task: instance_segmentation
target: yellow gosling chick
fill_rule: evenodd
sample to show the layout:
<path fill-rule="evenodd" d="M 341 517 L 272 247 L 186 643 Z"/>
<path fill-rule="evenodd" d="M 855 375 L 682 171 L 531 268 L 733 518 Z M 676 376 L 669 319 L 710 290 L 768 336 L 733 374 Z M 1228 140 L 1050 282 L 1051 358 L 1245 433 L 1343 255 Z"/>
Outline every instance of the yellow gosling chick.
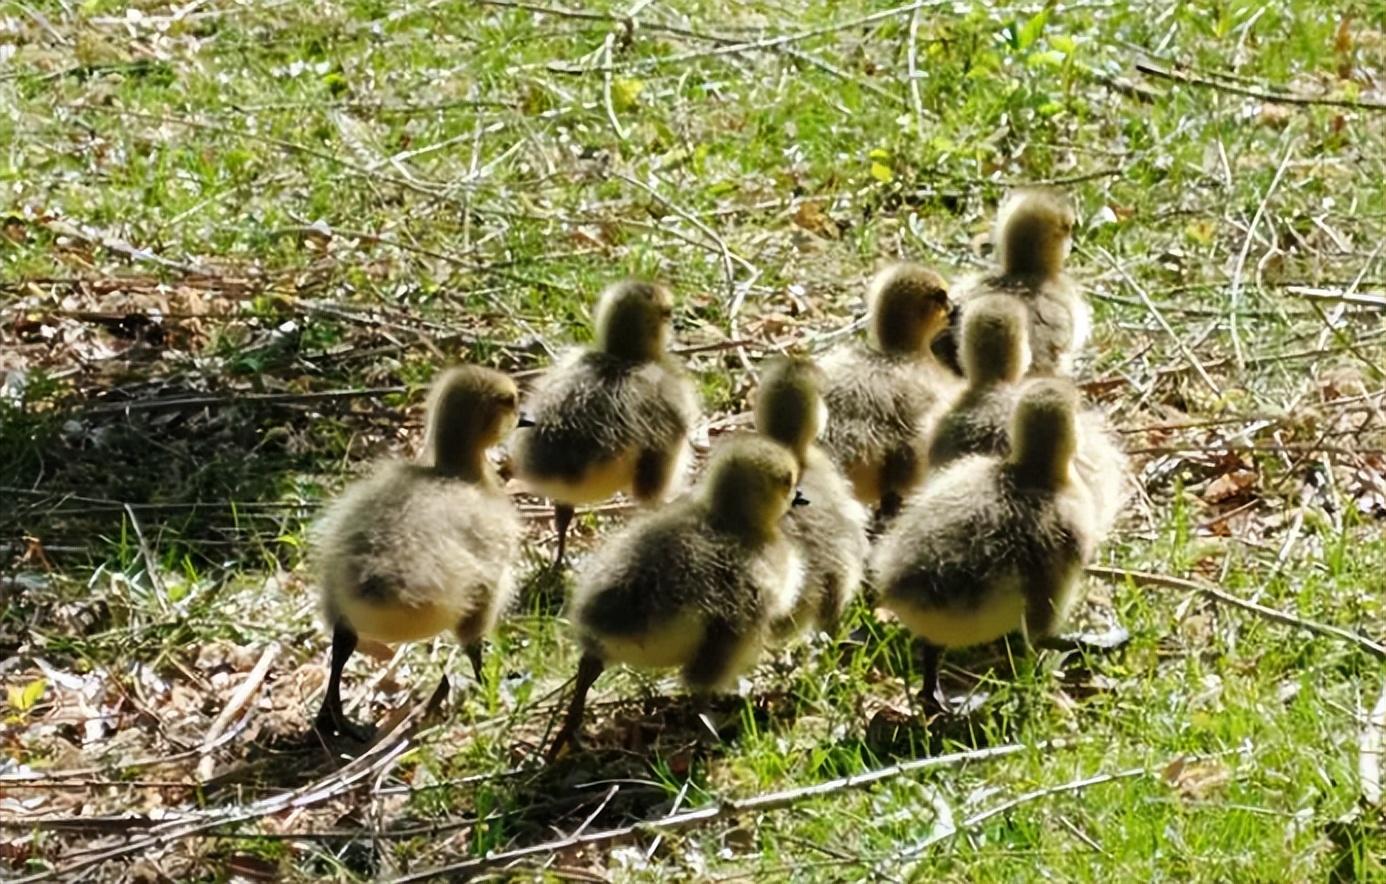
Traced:
<path fill-rule="evenodd" d="M 933 476 L 911 500 L 874 552 L 870 565 L 884 605 L 924 642 L 924 707 L 930 713 L 949 710 L 938 679 L 941 649 L 986 643 L 1021 628 L 1032 643 L 1056 634 L 1081 592 L 1083 567 L 1092 557 L 1097 541 L 1093 500 L 1086 487 L 1074 477 L 1072 466 L 1077 446 L 1076 403 L 1072 388 L 1054 381 L 1038 381 L 1027 387 L 1016 408 L 1011 431 L 1013 450 L 1006 459 L 979 455 L 966 457 Z"/>
<path fill-rule="evenodd" d="M 821 362 L 827 381 L 823 394 L 830 414 L 822 442 L 851 482 L 856 499 L 876 508 L 883 517 L 893 516 L 903 498 L 924 476 L 928 418 L 939 401 L 948 399 L 959 386 L 956 377 L 934 357 L 929 344 L 947 325 L 949 313 L 947 282 L 935 272 L 916 264 L 899 262 L 882 270 L 873 280 L 868 293 L 870 345 L 836 348 Z"/>
<path fill-rule="evenodd" d="M 961 322 L 980 299 L 996 295 L 1011 296 L 1024 306 L 1028 315 L 1028 337 L 1032 353 L 1030 374 L 1046 376 L 1071 373 L 1073 357 L 1087 341 L 1091 328 L 1091 309 L 1075 282 L 1065 273 L 1065 263 L 1070 251 L 1076 214 L 1066 196 L 1047 189 L 1021 189 L 1010 194 L 999 207 L 993 238 L 999 268 L 960 283 L 953 292 L 956 305 L 951 331 L 941 336 L 936 347 L 943 359 L 958 368 L 955 352 Z"/>
<path fill-rule="evenodd" d="M 371 731 L 346 719 L 340 693 L 342 670 L 361 636 L 388 643 L 426 639 L 452 629 L 466 648 L 479 680 L 481 676 L 481 641 L 513 597 L 512 565 L 522 532 L 519 516 L 486 459 L 486 452 L 516 425 L 517 389 L 509 377 L 485 367 L 465 366 L 448 370 L 436 381 L 430 399 L 424 457 L 417 463 L 392 462 L 382 465 L 370 477 L 351 484 L 327 510 L 313 533 L 325 616 L 333 631 L 329 683 L 317 721 L 317 728 L 365 741 Z"/>
<path fill-rule="evenodd" d="M 792 450 L 800 466 L 799 490 L 812 505 L 793 508 L 782 524 L 784 532 L 796 543 L 805 566 L 804 586 L 791 616 L 775 626 L 778 635 L 788 637 L 812 628 L 833 632 L 844 611 L 859 590 L 868 549 L 866 530 L 869 512 L 853 497 L 851 486 L 817 441 L 828 419 L 822 391 L 826 381 L 821 370 L 808 358 L 778 357 L 764 365 L 755 404 L 756 430 Z"/>
<path fill-rule="evenodd" d="M 609 662 L 643 667 L 680 667 L 685 684 L 695 692 L 724 688 L 757 659 L 775 623 L 792 614 L 803 582 L 803 566 L 795 546 L 781 531 L 782 518 L 799 499 L 795 487 L 800 469 L 791 451 L 767 439 L 749 434 L 732 438 L 716 450 L 704 479 L 692 492 L 660 510 L 633 521 L 598 550 L 580 574 L 569 611 L 584 650 L 566 719 L 548 754 L 552 760 L 578 736 L 588 690 Z"/>
<path fill-rule="evenodd" d="M 680 474 L 691 450 L 688 435 L 699 414 L 696 390 L 680 364 L 667 354 L 673 305 L 669 291 L 661 285 L 626 279 L 608 287 L 600 297 L 595 315 L 596 346 L 571 352 L 547 373 L 528 403 L 525 426 L 515 435 L 513 464 L 517 475 L 531 490 L 554 500 L 558 547 L 554 563 L 562 563 L 574 505 L 602 501 L 621 490 L 644 502 L 663 500 Z"/>
<path fill-rule="evenodd" d="M 1025 309 L 1013 299 L 1001 295 L 979 299 L 965 318 L 962 329 L 962 354 L 967 386 L 934 420 L 928 459 L 930 470 L 939 469 L 969 454 L 987 454 L 1005 457 L 1010 453 L 1010 425 L 1015 406 L 1029 382 L 1021 381 L 1030 359 Z M 1106 536 L 1127 497 L 1126 462 L 1099 409 L 1082 408 L 1077 415 L 1078 443 L 1074 464 L 1078 476 L 1094 497 L 1097 535 Z"/>

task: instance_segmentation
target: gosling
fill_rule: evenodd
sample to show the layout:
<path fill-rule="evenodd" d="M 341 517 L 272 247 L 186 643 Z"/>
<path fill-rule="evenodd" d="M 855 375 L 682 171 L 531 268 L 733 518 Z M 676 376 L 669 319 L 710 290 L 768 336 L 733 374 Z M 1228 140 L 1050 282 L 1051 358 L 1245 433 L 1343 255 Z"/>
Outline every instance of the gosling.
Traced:
<path fill-rule="evenodd" d="M 1014 297 L 1028 312 L 1028 335 L 1033 358 L 1028 372 L 1038 376 L 1071 375 L 1073 357 L 1087 341 L 1091 328 L 1091 309 L 1077 285 L 1065 272 L 1065 263 L 1071 249 L 1075 218 L 1073 207 L 1064 195 L 1047 189 L 1024 189 L 1011 193 L 999 208 L 993 237 L 999 267 L 993 272 L 982 274 L 960 284 L 955 292 L 956 307 L 949 332 L 940 336 L 935 349 L 956 370 L 961 370 L 956 357 L 961 322 L 981 299 L 995 295 Z"/>
<path fill-rule="evenodd" d="M 547 756 L 552 760 L 577 739 L 589 688 L 609 663 L 618 662 L 643 667 L 680 667 L 683 681 L 695 693 L 722 689 L 757 659 L 775 624 L 793 613 L 802 586 L 804 569 L 797 549 L 781 530 L 781 521 L 792 505 L 804 502 L 795 490 L 800 469 L 791 451 L 761 436 L 741 435 L 723 444 L 714 454 L 705 477 L 692 492 L 660 510 L 636 519 L 598 550 L 581 573 L 571 601 L 571 615 L 583 649 L 567 717 Z"/>
<path fill-rule="evenodd" d="M 522 531 L 519 516 L 487 460 L 486 451 L 514 428 L 517 418 L 517 389 L 509 377 L 481 366 L 463 366 L 446 371 L 436 382 L 430 398 L 424 456 L 419 463 L 387 462 L 370 477 L 352 484 L 328 509 L 314 532 L 324 612 L 333 634 L 328 688 L 316 721 L 317 729 L 365 742 L 371 730 L 347 719 L 341 701 L 341 673 L 361 636 L 389 643 L 427 639 L 451 628 L 463 644 L 479 681 L 482 674 L 481 641 L 513 598 L 512 568 Z"/>
<path fill-rule="evenodd" d="M 554 564 L 563 563 L 567 533 L 576 505 L 601 501 L 622 490 L 643 502 L 662 501 L 682 471 L 691 448 L 688 435 L 699 414 L 696 390 L 681 366 L 667 354 L 673 305 L 671 294 L 661 285 L 625 279 L 606 288 L 599 300 L 595 315 L 596 347 L 572 351 L 548 372 L 528 403 L 527 426 L 515 435 L 514 465 L 517 475 L 530 489 L 553 500 L 558 543 Z"/>
<path fill-rule="evenodd" d="M 830 414 L 822 442 L 848 478 L 858 500 L 877 509 L 879 517 L 888 518 L 896 513 L 904 496 L 923 478 L 928 432 L 926 421 L 939 401 L 948 399 L 959 385 L 955 376 L 933 356 L 930 341 L 947 326 L 949 314 L 947 282 L 934 271 L 914 263 L 897 263 L 882 270 L 873 280 L 868 292 L 869 342 L 867 347 L 849 346 L 833 350 L 821 363 L 828 381 L 823 394 Z"/>
<path fill-rule="evenodd" d="M 1081 593 L 1082 568 L 1092 557 L 1097 541 L 1093 499 L 1084 484 L 1074 478 L 1072 466 L 1077 445 L 1076 404 L 1072 388 L 1055 381 L 1037 381 L 1027 387 L 1017 406 L 1011 430 L 1013 448 L 1008 458 L 969 455 L 934 476 L 911 500 L 874 552 L 870 565 L 884 605 L 924 643 L 922 704 L 929 715 L 951 710 L 938 680 L 942 649 L 987 643 L 1020 628 L 1032 644 L 1056 634 Z"/>
<path fill-rule="evenodd" d="M 1022 381 L 1030 360 L 1025 309 L 1015 299 L 993 295 L 977 300 L 962 325 L 962 355 L 967 385 L 934 422 L 928 454 L 929 469 L 940 469 L 969 454 L 983 454 L 1005 457 L 1010 454 L 1010 428 L 1012 415 L 1026 385 Z M 1097 535 L 1105 536 L 1111 529 L 1127 496 L 1126 459 L 1113 439 L 1102 412 L 1084 407 L 1077 414 L 1078 443 L 1074 461 L 1076 473 L 1094 497 Z"/>
<path fill-rule="evenodd" d="M 860 587 L 868 546 L 866 531 L 868 512 L 853 496 L 850 484 L 816 441 L 827 422 L 828 414 L 822 392 L 826 381 L 822 371 L 808 358 L 785 357 L 774 358 L 763 369 L 754 409 L 756 430 L 792 450 L 800 468 L 799 489 L 812 505 L 793 508 L 782 524 L 783 530 L 797 546 L 805 565 L 803 588 L 791 616 L 776 625 L 776 634 L 783 639 L 813 629 L 832 633 Z"/>

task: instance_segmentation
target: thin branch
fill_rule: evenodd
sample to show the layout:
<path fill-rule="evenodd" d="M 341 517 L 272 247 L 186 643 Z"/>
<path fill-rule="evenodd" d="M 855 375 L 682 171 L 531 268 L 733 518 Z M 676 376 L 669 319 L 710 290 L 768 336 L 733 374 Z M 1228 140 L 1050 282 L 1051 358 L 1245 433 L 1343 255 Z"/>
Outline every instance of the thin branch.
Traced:
<path fill-rule="evenodd" d="M 542 843 L 512 850 L 490 853 L 484 857 L 412 873 L 393 879 L 394 884 L 426 880 L 442 876 L 465 879 L 489 868 L 576 847 L 602 844 L 641 833 L 659 833 L 704 825 L 738 814 L 773 811 L 794 805 L 806 800 L 871 785 L 910 773 L 1007 756 L 1030 750 L 1041 751 L 1069 747 L 1075 743 L 1069 740 L 1054 740 L 1032 746 L 1012 744 L 909 761 L 861 774 L 840 778 L 811 786 L 768 793 L 745 799 L 728 799 L 697 809 L 656 819 Z"/>
<path fill-rule="evenodd" d="M 1362 799 L 1369 807 L 1380 807 L 1383 803 L 1383 781 L 1381 769 L 1381 758 L 1386 749 L 1386 684 L 1383 684 L 1382 691 L 1363 728 L 1359 743 L 1359 776 Z"/>
<path fill-rule="evenodd" d="M 301 393 L 240 393 L 170 398 L 160 398 L 111 403 L 99 403 L 83 411 L 85 415 L 124 414 L 145 411 L 166 411 L 228 406 L 235 404 L 256 403 L 291 404 L 349 399 L 409 392 L 407 386 L 370 387 L 358 390 L 336 390 Z"/>
<path fill-rule="evenodd" d="M 688 51 L 660 57 L 634 60 L 619 66 L 620 69 L 642 69 L 706 58 L 738 54 L 745 52 L 770 49 L 890 19 L 918 9 L 948 5 L 952 0 L 916 0 L 916 2 L 822 27 L 750 41 L 728 44 L 713 48 Z M 585 68 L 556 62 L 548 65 L 550 70 L 561 73 L 585 73 Z"/>
<path fill-rule="evenodd" d="M 1245 370 L 1245 361 L 1238 322 L 1238 312 L 1241 300 L 1243 275 L 1246 261 L 1255 236 L 1255 232 L 1264 214 L 1267 205 L 1283 176 L 1297 144 L 1297 139 L 1290 139 L 1285 148 L 1284 154 L 1268 187 L 1261 199 L 1245 234 L 1242 248 L 1235 263 L 1230 296 L 1230 331 L 1235 359 L 1239 368 Z"/>
<path fill-rule="evenodd" d="M 1113 581 L 1130 580 L 1139 585 L 1158 586 L 1197 592 L 1218 602 L 1248 611 L 1269 620 L 1318 634 L 1343 640 L 1380 659 L 1386 660 L 1386 646 L 1347 629 L 1304 619 L 1233 595 L 1213 585 L 1199 581 L 1146 572 L 1095 566 L 1088 566 L 1087 571 L 1090 575 Z"/>
<path fill-rule="evenodd" d="M 1185 343 L 1182 336 L 1176 332 L 1153 302 L 1150 296 L 1145 290 L 1110 253 L 1100 247 L 1095 247 L 1094 252 L 1101 255 L 1110 267 L 1116 271 L 1136 294 L 1162 329 L 1175 343 L 1180 352 L 1192 368 L 1215 395 L 1222 396 L 1221 391 L 1198 358 Z"/>
<path fill-rule="evenodd" d="M 440 707 L 448 692 L 448 681 L 444 678 L 429 698 L 413 707 L 371 747 L 335 772 L 291 792 L 217 812 L 187 816 L 164 822 L 149 829 L 147 835 L 114 847 L 89 851 L 78 860 L 50 870 L 15 880 L 15 884 L 52 880 L 72 880 L 76 873 L 110 860 L 157 850 L 173 842 L 225 826 L 240 824 L 274 814 L 316 804 L 339 795 L 391 764 L 411 746 L 411 739 L 420 724 Z"/>
<path fill-rule="evenodd" d="M 213 770 L 213 751 L 220 741 L 220 737 L 246 704 L 256 695 L 281 649 L 280 642 L 274 641 L 268 645 L 257 662 L 214 721 L 205 736 L 200 750 L 202 755 L 198 768 L 198 777 L 204 780 L 211 778 Z"/>
<path fill-rule="evenodd" d="M 1260 99 L 1266 102 L 1310 106 L 1328 106 L 1377 111 L 1386 111 L 1386 103 L 1294 95 L 1242 87 L 1160 67 L 1147 61 L 1137 61 L 1134 68 L 1143 74 L 1184 84 L 1214 89 L 1218 91 Z"/>
<path fill-rule="evenodd" d="M 896 853 L 892 860 L 901 861 L 915 857 L 936 844 L 951 839 L 961 832 L 974 830 L 990 819 L 1009 812 L 1022 805 L 1060 794 L 1079 791 L 1092 786 L 1149 774 L 1150 770 L 1144 767 L 1136 767 L 1113 773 L 1094 776 L 1027 792 L 966 818 L 957 825 L 934 834 Z"/>

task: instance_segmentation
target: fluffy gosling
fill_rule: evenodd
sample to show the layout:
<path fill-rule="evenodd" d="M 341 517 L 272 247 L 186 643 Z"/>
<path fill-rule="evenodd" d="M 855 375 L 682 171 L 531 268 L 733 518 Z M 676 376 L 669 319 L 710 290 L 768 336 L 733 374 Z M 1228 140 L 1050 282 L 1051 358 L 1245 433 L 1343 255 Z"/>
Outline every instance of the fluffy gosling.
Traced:
<path fill-rule="evenodd" d="M 956 349 L 961 322 L 980 299 L 998 294 L 1016 298 L 1028 311 L 1028 336 L 1032 353 L 1030 374 L 1045 376 L 1071 373 L 1073 357 L 1088 339 L 1091 327 L 1091 309 L 1075 282 L 1065 273 L 1065 263 L 1071 248 L 1075 219 L 1073 207 L 1062 193 L 1043 189 L 1022 189 L 1009 194 L 998 210 L 993 239 L 999 268 L 959 283 L 954 293 L 956 308 L 950 333 L 939 336 L 938 351 L 957 370 Z"/>
<path fill-rule="evenodd" d="M 799 490 L 812 505 L 793 508 L 782 524 L 784 532 L 796 543 L 806 568 L 802 590 L 791 616 L 775 626 L 778 635 L 785 638 L 812 628 L 833 632 L 848 604 L 859 590 L 868 549 L 867 532 L 868 512 L 855 498 L 844 476 L 816 441 L 827 422 L 828 412 L 821 392 L 826 382 L 822 371 L 808 358 L 776 357 L 763 367 L 754 409 L 756 430 L 792 450 L 800 466 Z"/>
<path fill-rule="evenodd" d="M 568 527 L 576 504 L 597 502 L 623 490 L 644 502 L 662 500 L 681 471 L 690 451 L 689 433 L 698 416 L 697 394 L 683 368 L 667 354 L 673 306 L 671 294 L 663 285 L 625 279 L 606 288 L 595 311 L 596 346 L 571 352 L 547 373 L 528 403 L 526 427 L 516 434 L 513 465 L 519 478 L 532 490 L 554 500 L 558 545 L 555 564 L 563 562 Z"/>
<path fill-rule="evenodd" d="M 926 421 L 938 401 L 947 399 L 958 386 L 956 377 L 934 357 L 929 344 L 947 325 L 949 314 L 947 282 L 934 271 L 913 263 L 897 263 L 882 270 L 872 281 L 868 294 L 870 317 L 869 345 L 836 348 L 821 362 L 827 383 L 823 394 L 830 414 L 823 442 L 850 481 L 856 498 L 888 518 L 898 510 L 901 500 L 924 476 L 927 430 Z"/>
<path fill-rule="evenodd" d="M 1074 478 L 1072 466 L 1077 446 L 1076 403 L 1072 388 L 1056 381 L 1037 381 L 1027 387 L 1016 408 L 1011 431 L 1012 451 L 1006 459 L 978 455 L 967 457 L 935 475 L 911 500 L 877 548 L 870 562 L 883 603 L 924 643 L 924 708 L 931 714 L 950 709 L 939 683 L 940 649 L 987 643 L 1019 628 L 1032 643 L 1055 634 L 1080 596 L 1082 568 L 1091 558 L 1097 542 L 1093 499 L 1085 485 Z"/>
<path fill-rule="evenodd" d="M 1025 309 L 1011 297 L 991 296 L 977 300 L 962 325 L 962 356 L 967 386 L 935 419 L 928 454 L 929 469 L 940 469 L 965 456 L 977 453 L 1004 457 L 1010 454 L 1010 428 L 1013 411 L 1025 388 L 1022 379 L 1030 360 Z M 1105 536 L 1112 526 L 1127 495 L 1126 460 L 1113 439 L 1102 412 L 1084 407 L 1077 414 L 1078 443 L 1074 461 L 1076 473 L 1094 497 L 1097 535 Z"/>
<path fill-rule="evenodd" d="M 319 730 L 365 741 L 371 730 L 346 719 L 340 693 L 342 671 L 361 636 L 389 643 L 426 639 L 450 628 L 464 645 L 479 680 L 481 676 L 481 641 L 511 600 L 514 589 L 511 570 L 522 532 L 519 516 L 486 459 L 486 452 L 517 424 L 517 388 L 508 376 L 482 367 L 466 366 L 448 370 L 436 381 L 431 395 L 424 455 L 420 462 L 387 462 L 367 478 L 350 485 L 328 509 L 314 532 L 324 613 L 333 633 L 329 683 L 316 723 Z"/>
<path fill-rule="evenodd" d="M 609 662 L 645 667 L 681 667 L 683 681 L 693 691 L 702 692 L 724 687 L 756 660 L 775 623 L 792 614 L 803 579 L 803 566 L 795 546 L 781 531 L 781 519 L 799 499 L 795 487 L 800 469 L 791 451 L 758 435 L 733 437 L 716 451 L 703 481 L 692 492 L 660 510 L 634 520 L 597 551 L 580 574 L 569 611 L 584 650 L 566 719 L 548 754 L 551 760 L 578 737 L 588 690 Z"/>

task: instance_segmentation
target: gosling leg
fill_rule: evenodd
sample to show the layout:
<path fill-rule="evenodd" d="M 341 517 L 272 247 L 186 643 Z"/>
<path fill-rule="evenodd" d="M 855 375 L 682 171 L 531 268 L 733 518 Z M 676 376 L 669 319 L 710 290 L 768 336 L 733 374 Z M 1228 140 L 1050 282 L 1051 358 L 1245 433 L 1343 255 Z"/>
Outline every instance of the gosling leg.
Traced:
<path fill-rule="evenodd" d="M 604 662 L 598 657 L 586 652 L 581 659 L 575 679 L 574 692 L 563 725 L 546 754 L 546 761 L 551 763 L 561 756 L 565 749 L 578 743 L 578 737 L 585 711 L 585 702 L 588 691 L 604 670 Z"/>
<path fill-rule="evenodd" d="M 569 527 L 574 515 L 574 507 L 564 504 L 554 503 L 554 523 L 557 534 L 557 549 L 553 565 L 557 567 L 563 566 L 566 550 L 566 539 Z"/>
<path fill-rule="evenodd" d="M 926 716 L 945 715 L 953 714 L 952 706 L 942 688 L 940 681 L 940 671 L 943 648 L 922 640 L 923 686 L 918 699 Z"/>
<path fill-rule="evenodd" d="M 474 641 L 466 643 L 464 647 L 465 652 L 471 663 L 478 684 L 483 683 L 483 644 L 482 640 L 478 639 Z"/>
<path fill-rule="evenodd" d="M 358 635 L 346 622 L 339 621 L 334 626 L 327 691 L 315 721 L 315 726 L 320 732 L 341 734 L 359 742 L 369 742 L 373 729 L 350 721 L 345 714 L 340 694 L 342 673 L 347 662 L 357 646 Z"/>

